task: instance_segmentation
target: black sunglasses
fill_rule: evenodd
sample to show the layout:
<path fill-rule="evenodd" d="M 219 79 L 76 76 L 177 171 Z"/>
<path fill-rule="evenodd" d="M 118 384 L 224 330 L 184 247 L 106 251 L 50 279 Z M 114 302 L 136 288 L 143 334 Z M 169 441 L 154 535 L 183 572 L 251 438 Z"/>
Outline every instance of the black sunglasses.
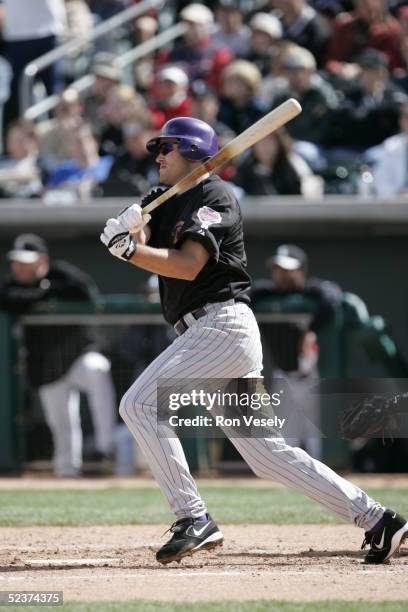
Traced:
<path fill-rule="evenodd" d="M 165 156 L 171 152 L 172 151 L 173 151 L 177 143 L 175 142 L 163 142 L 158 145 L 157 150 L 158 154 L 164 155 Z"/>

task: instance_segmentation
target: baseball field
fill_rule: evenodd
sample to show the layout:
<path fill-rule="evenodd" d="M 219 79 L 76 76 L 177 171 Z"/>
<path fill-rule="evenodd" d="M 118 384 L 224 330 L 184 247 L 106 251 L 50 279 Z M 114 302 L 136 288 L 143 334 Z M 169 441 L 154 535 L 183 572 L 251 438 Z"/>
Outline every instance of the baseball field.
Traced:
<path fill-rule="evenodd" d="M 0 481 L 1 498 L 0 521 L 1 591 L 64 591 L 64 610 L 88 610 L 199 611 L 330 610 L 406 610 L 408 606 L 408 549 L 401 549 L 399 556 L 384 566 L 367 566 L 362 563 L 363 553 L 360 548 L 364 533 L 354 526 L 342 524 L 315 503 L 278 485 L 251 478 L 206 480 L 199 481 L 200 489 L 225 536 L 224 547 L 162 567 L 155 561 L 154 553 L 169 535 L 164 533 L 173 519 L 160 492 L 150 479 L 106 479 L 63 481 L 25 477 L 21 479 L 4 479 Z M 350 478 L 386 505 L 408 515 L 408 476 L 355 476 Z"/>

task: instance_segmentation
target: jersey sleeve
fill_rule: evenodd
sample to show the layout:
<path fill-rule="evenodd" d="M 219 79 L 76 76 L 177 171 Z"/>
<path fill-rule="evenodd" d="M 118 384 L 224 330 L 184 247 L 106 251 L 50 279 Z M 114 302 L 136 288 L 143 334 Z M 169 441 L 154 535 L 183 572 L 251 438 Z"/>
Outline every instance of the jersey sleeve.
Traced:
<path fill-rule="evenodd" d="M 180 248 L 183 242 L 188 239 L 199 242 L 207 250 L 211 257 L 218 261 L 220 245 L 225 235 L 238 220 L 239 210 L 238 205 L 233 195 L 226 190 L 212 188 L 207 191 L 204 189 L 202 200 L 199 204 L 194 206 L 191 216 L 183 225 L 179 234 L 176 248 Z"/>

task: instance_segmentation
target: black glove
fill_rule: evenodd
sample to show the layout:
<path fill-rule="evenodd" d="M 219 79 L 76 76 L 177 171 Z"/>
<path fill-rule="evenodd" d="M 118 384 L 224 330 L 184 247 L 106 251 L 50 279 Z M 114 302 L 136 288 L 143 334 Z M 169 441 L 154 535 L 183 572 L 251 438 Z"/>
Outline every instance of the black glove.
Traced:
<path fill-rule="evenodd" d="M 382 439 L 386 437 L 397 437 L 400 427 L 400 416 L 402 412 L 407 412 L 408 408 L 408 393 L 387 397 L 380 395 L 373 395 L 354 402 L 350 407 L 346 408 L 339 420 L 339 428 L 342 439 L 353 440 L 360 437 L 376 437 L 381 435 Z"/>
<path fill-rule="evenodd" d="M 148 204 L 153 201 L 163 193 L 169 189 L 169 187 L 166 187 L 162 186 L 164 187 L 159 187 L 151 189 L 142 199 L 141 202 L 142 207 L 146 206 Z"/>

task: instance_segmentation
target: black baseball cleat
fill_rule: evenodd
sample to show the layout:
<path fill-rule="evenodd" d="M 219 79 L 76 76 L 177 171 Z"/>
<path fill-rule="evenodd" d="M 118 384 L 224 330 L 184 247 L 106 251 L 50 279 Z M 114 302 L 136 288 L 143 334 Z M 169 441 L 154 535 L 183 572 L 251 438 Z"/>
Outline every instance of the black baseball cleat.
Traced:
<path fill-rule="evenodd" d="M 362 550 L 369 543 L 370 549 L 365 558 L 365 563 L 374 564 L 380 564 L 387 561 L 398 552 L 401 545 L 408 536 L 408 522 L 402 517 L 391 510 L 387 509 L 384 513 L 381 526 L 378 529 L 369 531 L 365 533 L 365 538 L 362 545 Z"/>
<path fill-rule="evenodd" d="M 173 534 L 172 538 L 156 553 L 156 557 L 157 561 L 163 564 L 167 564 L 173 561 L 179 562 L 184 556 L 190 556 L 198 551 L 205 550 L 209 550 L 222 545 L 223 539 L 223 535 L 211 517 L 207 514 L 207 519 L 186 518 L 180 519 L 174 523 L 169 529 Z"/>

